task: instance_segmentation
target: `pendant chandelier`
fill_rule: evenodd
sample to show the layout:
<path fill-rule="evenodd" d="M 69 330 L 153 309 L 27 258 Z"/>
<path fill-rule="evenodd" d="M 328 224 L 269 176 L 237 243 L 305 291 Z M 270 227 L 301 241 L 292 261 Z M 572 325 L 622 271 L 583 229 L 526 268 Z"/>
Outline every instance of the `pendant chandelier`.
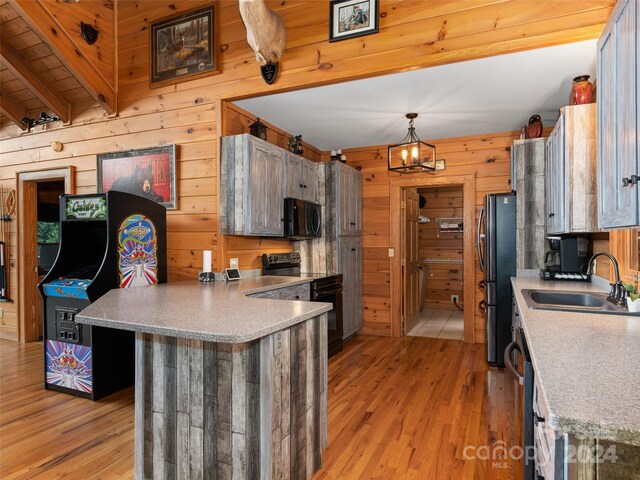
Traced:
<path fill-rule="evenodd" d="M 434 145 L 421 141 L 415 132 L 414 121 L 419 115 L 416 113 L 407 113 L 406 117 L 409 121 L 408 133 L 400 143 L 388 146 L 388 170 L 393 172 L 406 173 L 432 172 L 436 170 L 436 148 Z"/>

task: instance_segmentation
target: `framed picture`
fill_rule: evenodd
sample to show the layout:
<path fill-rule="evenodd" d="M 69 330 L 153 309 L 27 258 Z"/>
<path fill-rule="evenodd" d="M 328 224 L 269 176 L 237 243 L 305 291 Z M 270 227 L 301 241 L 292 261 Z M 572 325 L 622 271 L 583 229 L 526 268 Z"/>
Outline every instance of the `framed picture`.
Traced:
<path fill-rule="evenodd" d="M 130 193 L 151 199 L 163 205 L 168 209 L 177 209 L 176 190 L 176 145 L 171 145 L 165 146 L 101 154 L 97 155 L 97 172 L 98 192 L 104 192 L 115 190 Z"/>
<path fill-rule="evenodd" d="M 158 21 L 151 25 L 150 33 L 151 57 L 150 62 L 151 66 L 150 83 L 151 87 L 177 83 L 185 79 L 192 79 L 203 76 L 220 73 L 218 55 L 217 2 L 210 6 Z"/>
<path fill-rule="evenodd" d="M 332 42 L 366 35 L 378 32 L 379 4 L 379 0 L 330 0 L 330 36 L 329 41 Z"/>

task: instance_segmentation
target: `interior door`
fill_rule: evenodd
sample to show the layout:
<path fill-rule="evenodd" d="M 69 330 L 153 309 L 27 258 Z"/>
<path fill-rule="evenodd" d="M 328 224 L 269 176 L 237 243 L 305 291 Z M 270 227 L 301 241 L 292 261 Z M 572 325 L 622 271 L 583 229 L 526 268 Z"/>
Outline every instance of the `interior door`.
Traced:
<path fill-rule="evenodd" d="M 403 192 L 403 242 L 403 255 L 402 259 L 403 267 L 403 309 L 404 333 L 411 331 L 418 322 L 419 318 L 420 305 L 419 290 L 419 258 L 418 237 L 419 215 L 419 197 L 417 189 L 405 189 Z"/>

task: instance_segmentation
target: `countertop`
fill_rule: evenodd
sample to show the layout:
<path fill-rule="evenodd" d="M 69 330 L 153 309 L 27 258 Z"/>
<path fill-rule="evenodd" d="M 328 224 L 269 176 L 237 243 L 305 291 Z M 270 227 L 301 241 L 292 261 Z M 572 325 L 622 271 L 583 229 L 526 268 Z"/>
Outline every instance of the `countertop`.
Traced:
<path fill-rule="evenodd" d="M 636 445 L 640 445 L 640 317 L 564 312 L 529 309 L 521 293 L 521 289 L 605 291 L 591 284 L 579 282 L 555 282 L 529 278 L 511 278 L 536 376 L 550 413 L 549 425 L 563 432 Z"/>
<path fill-rule="evenodd" d="M 280 288 L 289 287 L 310 282 L 313 278 L 303 277 L 262 276 L 243 279 L 233 282 L 221 282 L 201 283 L 194 281 L 167 283 L 159 285 L 112 290 L 77 314 L 76 319 L 79 323 L 161 335 L 224 343 L 243 343 L 260 338 L 331 310 L 332 304 L 328 303 L 256 298 L 246 298 L 247 295 Z"/>

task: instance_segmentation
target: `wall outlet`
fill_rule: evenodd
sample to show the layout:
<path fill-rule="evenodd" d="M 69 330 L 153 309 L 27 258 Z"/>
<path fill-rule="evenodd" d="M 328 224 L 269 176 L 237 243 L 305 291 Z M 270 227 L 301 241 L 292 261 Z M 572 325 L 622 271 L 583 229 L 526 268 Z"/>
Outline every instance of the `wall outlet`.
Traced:
<path fill-rule="evenodd" d="M 0 308 L 0 318 L 3 318 L 4 315 L 3 308 Z"/>
<path fill-rule="evenodd" d="M 453 303 L 457 303 L 459 300 L 459 296 L 457 295 L 451 295 L 451 302 Z"/>
<path fill-rule="evenodd" d="M 230 268 L 238 268 L 238 258 L 230 258 Z"/>
<path fill-rule="evenodd" d="M 388 251 L 388 256 L 391 258 L 395 256 L 395 249 L 393 248 L 389 248 Z"/>

